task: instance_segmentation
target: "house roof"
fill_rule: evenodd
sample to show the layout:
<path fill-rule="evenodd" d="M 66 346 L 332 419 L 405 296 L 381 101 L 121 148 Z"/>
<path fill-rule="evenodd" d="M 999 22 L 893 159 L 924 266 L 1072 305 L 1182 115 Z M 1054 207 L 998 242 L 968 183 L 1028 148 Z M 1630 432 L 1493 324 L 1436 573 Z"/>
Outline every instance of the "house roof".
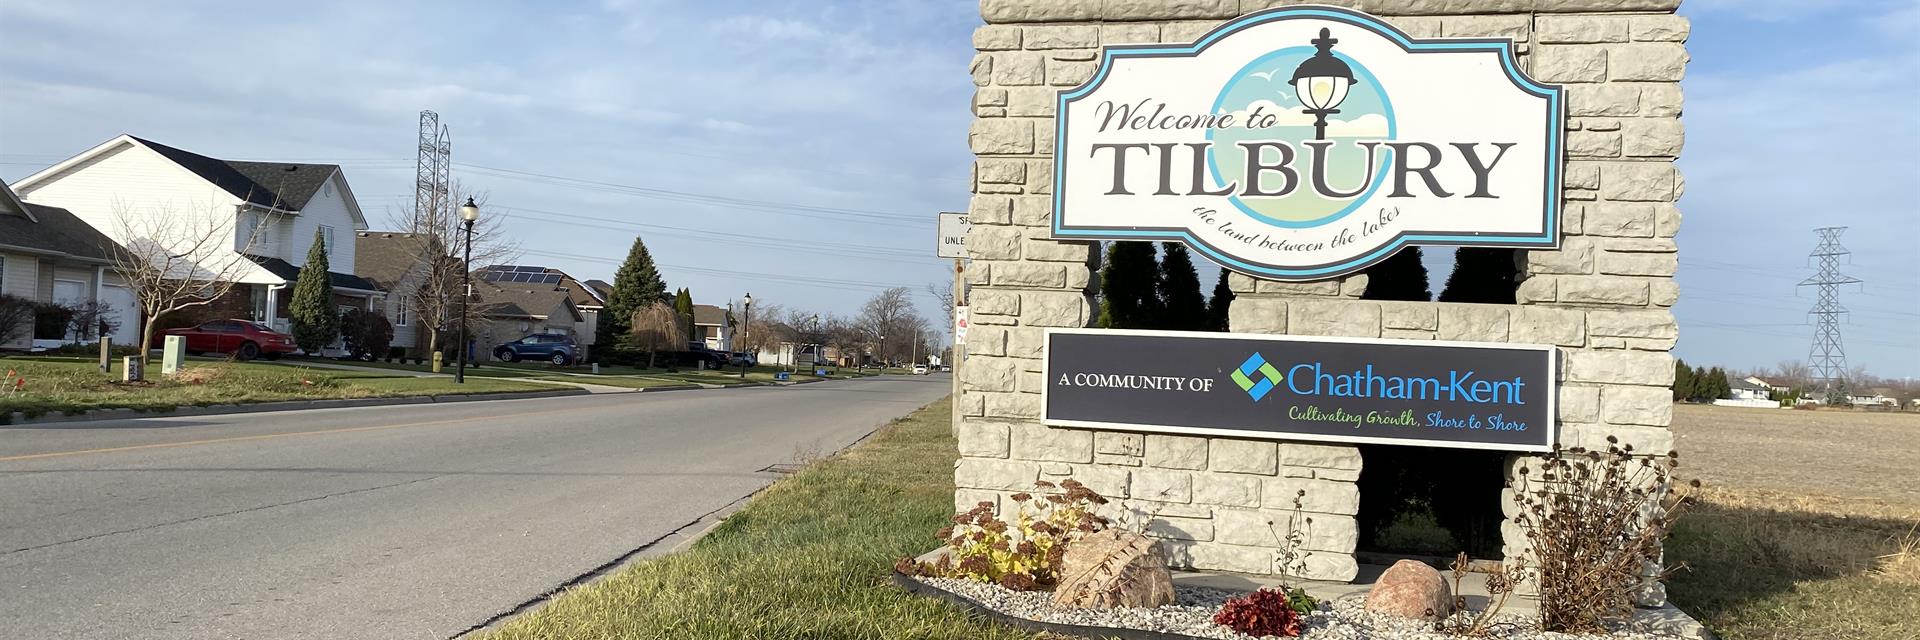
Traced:
<path fill-rule="evenodd" d="M 1730 389 L 1762 392 L 1769 391 L 1769 388 L 1757 385 L 1744 379 L 1738 379 L 1729 377 L 1729 385 Z"/>
<path fill-rule="evenodd" d="M 275 276 L 289 282 L 296 281 L 302 269 L 278 258 L 249 255 L 247 257 L 264 269 Z M 329 282 L 333 288 L 375 292 L 384 291 L 378 284 L 359 276 L 329 271 Z"/>
<path fill-rule="evenodd" d="M 357 232 L 355 240 L 355 271 L 359 276 L 372 282 L 384 290 L 391 291 L 417 266 L 423 250 L 431 239 L 430 235 L 396 232 Z"/>
<path fill-rule="evenodd" d="M 726 310 L 714 305 L 695 304 L 693 308 L 694 314 L 694 325 L 699 326 L 720 326 L 725 324 Z"/>
<path fill-rule="evenodd" d="M 0 214 L 8 214 L 24 216 L 31 218 L 32 214 L 26 208 L 25 204 L 13 189 L 4 182 L 0 180 Z"/>
<path fill-rule="evenodd" d="M 531 318 L 540 319 L 549 318 L 553 309 L 564 306 L 572 316 L 573 321 L 578 322 L 584 320 L 565 291 L 549 286 L 538 284 L 499 282 L 480 280 L 475 283 L 477 298 L 486 305 L 481 315 L 492 317 Z"/>
<path fill-rule="evenodd" d="M 603 301 L 611 297 L 613 288 L 611 284 L 606 281 L 598 279 L 592 279 L 584 282 L 585 286 L 589 289 L 595 292 L 598 297 Z"/>
<path fill-rule="evenodd" d="M 490 265 L 474 271 L 476 276 L 486 280 L 503 283 L 547 284 L 565 290 L 575 306 L 585 308 L 604 308 L 605 300 L 603 295 L 559 269 L 541 266 L 523 265 Z"/>
<path fill-rule="evenodd" d="M 22 212 L 27 215 L 0 215 L 0 246 L 20 249 L 35 253 L 69 257 L 90 262 L 106 263 L 112 260 L 116 243 L 65 209 L 22 202 Z"/>
<path fill-rule="evenodd" d="M 253 204 L 292 211 L 301 210 L 333 175 L 341 170 L 338 165 L 270 162 L 228 161 L 208 157 L 134 136 L 129 137 L 235 196 Z"/>

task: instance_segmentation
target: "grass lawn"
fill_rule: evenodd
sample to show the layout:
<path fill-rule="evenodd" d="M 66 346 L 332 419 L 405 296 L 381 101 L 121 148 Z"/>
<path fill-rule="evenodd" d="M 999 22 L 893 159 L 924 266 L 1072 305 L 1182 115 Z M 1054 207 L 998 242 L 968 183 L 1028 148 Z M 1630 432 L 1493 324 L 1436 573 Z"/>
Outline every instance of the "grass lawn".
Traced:
<path fill-rule="evenodd" d="M 381 375 L 377 373 L 308 368 L 278 364 L 190 360 L 180 374 L 170 378 L 160 375 L 157 363 L 150 366 L 148 382 L 129 384 L 118 382 L 118 374 L 100 375 L 94 362 L 43 358 L 0 358 L 0 366 L 26 382 L 17 389 L 0 392 L 0 417 L 16 411 L 34 415 L 49 413 L 72 413 L 91 409 L 128 408 L 159 411 L 184 406 L 306 399 L 354 398 L 550 390 L 555 386 L 500 380 L 474 380 L 465 385 L 454 385 L 451 378 L 419 378 Z"/>
<path fill-rule="evenodd" d="M 1672 601 L 1727 640 L 1814 639 L 1908 640 L 1920 637 L 1920 487 L 1913 469 L 1920 468 L 1920 415 L 1834 411 L 1763 410 L 1685 405 L 1675 408 L 1674 427 L 1682 454 L 1682 473 L 1708 483 L 1702 499 L 1681 521 L 1666 547 L 1668 562 L 1688 565 L 1673 575 L 1669 589 Z"/>
<path fill-rule="evenodd" d="M 466 371 L 467 376 L 506 378 L 537 376 L 538 372 L 505 367 L 497 363 L 490 363 L 484 366 L 469 366 Z M 326 360 L 322 362 L 357 367 L 419 373 L 431 372 L 431 364 L 416 365 L 408 363 L 389 363 L 382 361 L 373 362 Z M 442 373 L 452 375 L 457 367 L 454 363 L 447 363 L 443 365 Z M 301 361 L 295 358 L 281 361 L 285 364 L 298 365 Z"/>
<path fill-rule="evenodd" d="M 869 442 L 780 481 L 685 552 L 640 562 L 593 584 L 569 590 L 538 611 L 514 620 L 485 638 L 492 640 L 563 639 L 808 639 L 847 638 L 982 639 L 1031 637 L 1011 630 L 971 621 L 957 608 L 902 592 L 887 582 L 895 558 L 926 552 L 935 542 L 932 535 L 952 514 L 951 465 L 957 454 L 949 423 L 950 404 L 943 400 L 889 426 Z"/>

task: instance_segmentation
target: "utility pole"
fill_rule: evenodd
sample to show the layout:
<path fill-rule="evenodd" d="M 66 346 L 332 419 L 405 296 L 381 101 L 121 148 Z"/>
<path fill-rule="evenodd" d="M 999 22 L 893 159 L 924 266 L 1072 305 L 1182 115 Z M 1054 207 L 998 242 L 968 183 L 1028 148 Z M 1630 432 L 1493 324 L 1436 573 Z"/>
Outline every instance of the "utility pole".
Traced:
<path fill-rule="evenodd" d="M 1864 281 L 1839 272 L 1840 259 L 1851 255 L 1840 243 L 1838 238 L 1848 227 L 1825 227 L 1814 229 L 1821 241 L 1808 257 L 1817 263 L 1818 272 L 1798 285 L 1817 287 L 1817 299 L 1809 315 L 1816 325 L 1808 362 L 1815 380 L 1822 382 L 1829 391 L 1842 382 L 1847 371 L 1846 358 L 1839 325 L 1847 310 L 1839 303 L 1838 286 L 1846 284 L 1857 284 Z"/>

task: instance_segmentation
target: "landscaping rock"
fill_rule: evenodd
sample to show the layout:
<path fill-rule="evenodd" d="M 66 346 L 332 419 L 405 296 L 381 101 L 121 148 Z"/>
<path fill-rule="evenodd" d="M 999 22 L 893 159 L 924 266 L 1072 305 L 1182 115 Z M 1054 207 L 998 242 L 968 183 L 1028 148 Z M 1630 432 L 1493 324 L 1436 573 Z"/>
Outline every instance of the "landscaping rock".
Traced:
<path fill-rule="evenodd" d="M 1435 620 L 1445 619 L 1453 613 L 1454 597 L 1448 584 L 1438 570 L 1418 561 L 1403 559 L 1391 566 L 1378 580 L 1366 597 L 1364 606 L 1366 610 L 1409 618 Z"/>
<path fill-rule="evenodd" d="M 1124 607 L 1157 607 L 1174 602 L 1174 590 L 1164 554 L 1154 540 L 1141 534 L 1115 529 L 1092 533 L 1070 544 L 1062 560 L 1062 568 L 1053 599 L 1056 606 L 1100 610 Z"/>

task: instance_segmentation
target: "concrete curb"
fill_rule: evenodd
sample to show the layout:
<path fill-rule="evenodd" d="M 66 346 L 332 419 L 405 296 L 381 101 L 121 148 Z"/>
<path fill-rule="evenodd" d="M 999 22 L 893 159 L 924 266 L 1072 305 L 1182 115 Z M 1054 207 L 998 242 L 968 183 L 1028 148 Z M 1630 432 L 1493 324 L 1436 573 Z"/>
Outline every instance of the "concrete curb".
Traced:
<path fill-rule="evenodd" d="M 45 414 L 33 417 L 17 412 L 11 413 L 7 424 L 0 425 L 0 429 L 31 427 L 106 420 L 160 417 L 179 417 L 257 413 L 312 409 L 367 407 L 525 399 L 590 395 L 590 391 L 578 388 L 548 391 L 458 394 L 380 398 L 326 399 L 177 407 L 163 410 L 140 410 L 127 408 L 94 410 L 76 414 Z"/>

